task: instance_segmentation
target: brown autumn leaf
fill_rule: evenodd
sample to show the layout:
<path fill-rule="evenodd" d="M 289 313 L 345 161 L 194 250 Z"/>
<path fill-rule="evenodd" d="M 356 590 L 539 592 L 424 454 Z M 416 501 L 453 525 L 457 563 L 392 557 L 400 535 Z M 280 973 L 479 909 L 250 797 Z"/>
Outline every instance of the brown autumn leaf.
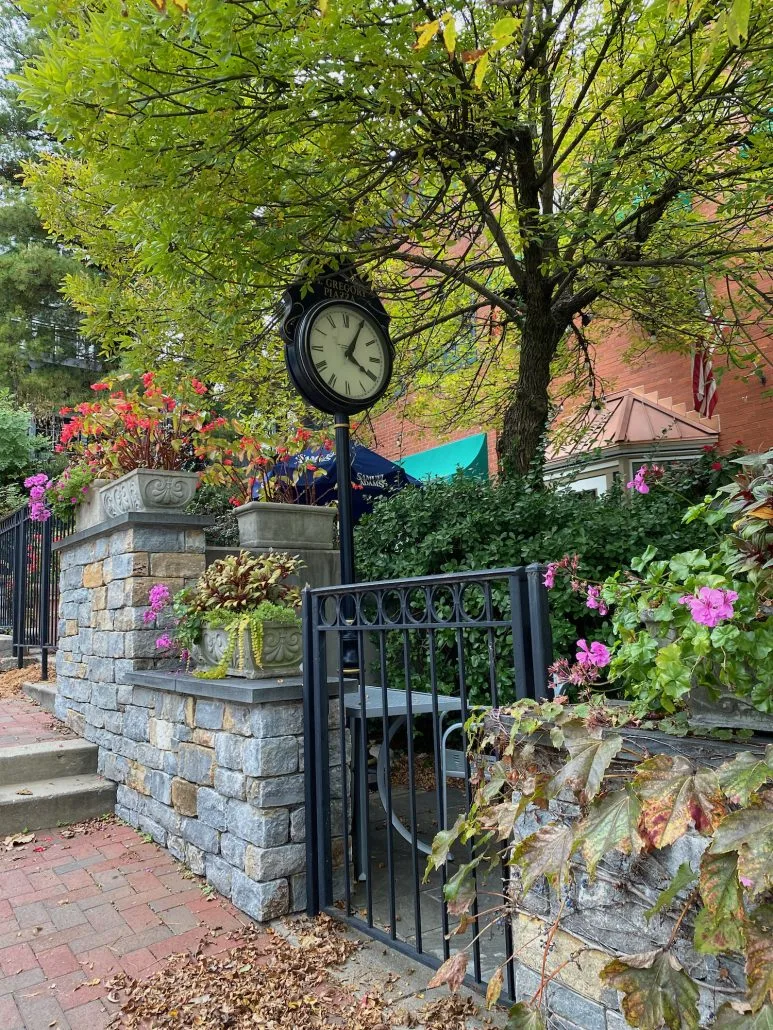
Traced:
<path fill-rule="evenodd" d="M 447 983 L 451 992 L 457 992 L 462 984 L 466 973 L 469 957 L 466 951 L 460 951 L 453 955 L 443 963 L 429 982 L 428 988 L 437 988 Z"/>
<path fill-rule="evenodd" d="M 686 974 L 677 960 L 671 953 L 660 950 L 621 957 L 607 964 L 601 971 L 601 979 L 624 994 L 622 1005 L 627 1022 L 641 1030 L 659 1030 L 665 1025 L 671 1030 L 697 1030 L 699 1019 L 697 1003 L 699 993 L 696 985 Z"/>
<path fill-rule="evenodd" d="M 762 905 L 752 913 L 746 924 L 747 949 L 746 956 L 746 972 L 750 1002 L 754 1011 L 760 1010 L 765 1003 L 773 1002 L 773 904 Z"/>
<path fill-rule="evenodd" d="M 486 992 L 486 1007 L 489 1011 L 497 1004 L 503 988 L 503 973 L 500 966 L 491 977 L 488 984 Z"/>
<path fill-rule="evenodd" d="M 674 757 L 662 754 L 639 764 L 633 786 L 642 803 L 640 833 L 647 843 L 656 848 L 662 848 L 675 842 L 692 826 L 701 833 L 711 832 L 725 812 L 720 786 L 715 772 L 709 768 L 694 769 L 691 763 L 680 755 Z"/>

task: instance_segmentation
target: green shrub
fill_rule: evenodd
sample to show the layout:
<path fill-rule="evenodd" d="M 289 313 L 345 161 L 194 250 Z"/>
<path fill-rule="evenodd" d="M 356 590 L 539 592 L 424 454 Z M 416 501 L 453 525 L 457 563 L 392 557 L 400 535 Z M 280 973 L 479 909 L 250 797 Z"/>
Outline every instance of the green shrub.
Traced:
<path fill-rule="evenodd" d="M 618 488 L 600 498 L 566 491 L 531 490 L 517 479 L 498 483 L 457 476 L 453 481 L 433 481 L 422 487 L 408 488 L 378 503 L 371 515 L 361 521 L 356 534 L 357 573 L 360 581 L 410 577 L 479 569 L 493 569 L 559 560 L 565 553 L 580 555 L 579 573 L 589 580 L 602 580 L 654 544 L 660 558 L 703 545 L 706 526 L 681 524 L 686 501 L 661 489 L 644 497 Z M 551 624 L 555 656 L 573 657 L 577 638 L 588 636 L 598 639 L 610 625 L 599 628 L 599 619 L 565 581 L 558 581 L 550 593 Z M 487 700 L 489 663 L 485 633 L 472 630 L 466 636 L 466 668 L 470 698 L 475 703 Z M 453 693 L 458 677 L 453 631 L 438 632 L 439 685 L 442 692 Z M 497 678 L 505 701 L 512 685 L 512 656 L 509 633 L 496 631 Z M 419 633 L 411 633 L 412 687 L 426 686 L 427 663 Z M 402 643 L 389 640 L 388 647 L 393 682 L 401 679 Z M 500 613 L 507 612 L 507 598 L 493 596 Z"/>

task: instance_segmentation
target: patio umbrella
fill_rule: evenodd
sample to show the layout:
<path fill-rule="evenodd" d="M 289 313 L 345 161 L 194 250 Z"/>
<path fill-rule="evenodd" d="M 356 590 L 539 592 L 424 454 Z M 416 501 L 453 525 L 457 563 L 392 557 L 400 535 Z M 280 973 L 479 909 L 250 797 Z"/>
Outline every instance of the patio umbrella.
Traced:
<path fill-rule="evenodd" d="M 354 523 L 372 510 L 375 501 L 409 485 L 417 486 L 421 485 L 419 481 L 407 473 L 398 465 L 361 444 L 352 443 L 350 447 L 352 474 L 352 511 Z M 277 465 L 270 475 L 285 475 L 299 466 L 310 463 L 322 470 L 322 474 L 303 472 L 297 483 L 298 496 L 296 503 L 311 505 L 327 505 L 337 500 L 336 472 L 337 462 L 335 452 L 313 449 L 301 453 Z M 259 484 L 253 486 L 253 498 L 259 498 Z"/>

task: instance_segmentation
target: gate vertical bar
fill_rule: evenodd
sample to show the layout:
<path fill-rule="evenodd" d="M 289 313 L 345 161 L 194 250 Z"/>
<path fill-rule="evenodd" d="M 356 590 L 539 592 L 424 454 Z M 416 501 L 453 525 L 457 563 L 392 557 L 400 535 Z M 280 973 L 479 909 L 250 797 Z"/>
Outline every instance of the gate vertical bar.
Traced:
<path fill-rule="evenodd" d="M 39 626 L 41 653 L 41 677 L 43 681 L 48 681 L 48 659 L 49 629 L 51 598 L 52 546 L 52 519 L 43 522 L 42 529 L 40 555 L 39 593 Z"/>
<path fill-rule="evenodd" d="M 316 768 L 316 736 L 315 727 L 313 643 L 314 635 L 312 620 L 312 594 L 307 586 L 302 592 L 303 670 L 304 769 L 309 770 Z M 319 879 L 317 863 L 318 845 L 316 778 L 306 774 L 304 784 L 307 887 L 307 915 L 314 916 L 320 912 L 319 891 Z"/>
<path fill-rule="evenodd" d="M 19 509 L 15 535 L 13 603 L 12 653 L 16 656 L 18 668 L 22 668 L 24 660 L 24 639 L 26 592 L 26 553 L 27 509 Z"/>
<path fill-rule="evenodd" d="M 534 697 L 538 700 L 547 698 L 548 678 L 548 666 L 551 660 L 552 636 L 550 627 L 547 591 L 543 581 L 544 567 L 537 563 L 528 565 L 526 570 L 530 613 L 532 664 L 534 676 Z"/>

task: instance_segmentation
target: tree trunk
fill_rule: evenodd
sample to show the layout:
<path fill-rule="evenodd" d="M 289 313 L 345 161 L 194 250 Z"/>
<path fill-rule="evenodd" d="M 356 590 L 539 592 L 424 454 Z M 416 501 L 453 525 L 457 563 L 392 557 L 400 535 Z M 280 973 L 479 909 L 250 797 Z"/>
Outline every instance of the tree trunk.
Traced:
<path fill-rule="evenodd" d="M 548 389 L 551 381 L 550 368 L 562 333 L 549 313 L 542 315 L 527 315 L 523 325 L 519 364 L 519 374 L 513 398 L 504 411 L 501 434 L 498 441 L 497 448 L 502 474 L 506 477 L 527 474 L 538 452 L 541 439 L 547 424 L 549 409 Z"/>

